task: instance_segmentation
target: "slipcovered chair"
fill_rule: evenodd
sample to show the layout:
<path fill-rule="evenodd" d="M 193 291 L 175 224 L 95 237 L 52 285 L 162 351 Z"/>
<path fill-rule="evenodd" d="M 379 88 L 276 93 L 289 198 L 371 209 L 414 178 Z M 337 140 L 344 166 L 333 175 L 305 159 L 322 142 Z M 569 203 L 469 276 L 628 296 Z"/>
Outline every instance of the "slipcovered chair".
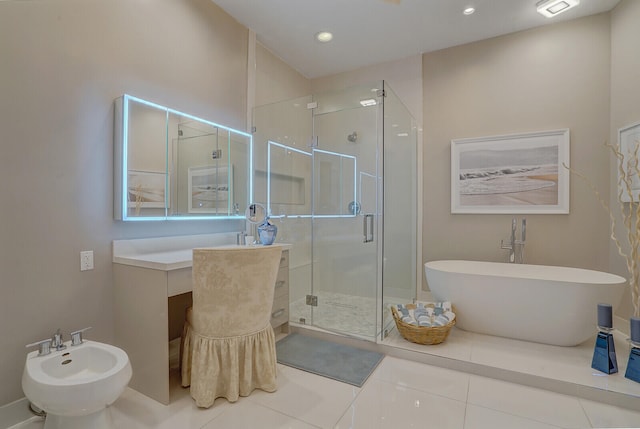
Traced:
<path fill-rule="evenodd" d="M 281 248 L 274 246 L 237 247 L 193 249 L 193 306 L 188 309 L 182 337 L 181 377 L 183 387 L 190 386 L 190 393 L 198 406 L 207 408 L 213 405 L 216 398 L 224 397 L 231 402 L 237 401 L 240 396 L 247 396 L 256 388 L 271 392 L 276 391 L 276 360 L 275 337 L 270 320 L 275 284 L 281 256 Z"/>

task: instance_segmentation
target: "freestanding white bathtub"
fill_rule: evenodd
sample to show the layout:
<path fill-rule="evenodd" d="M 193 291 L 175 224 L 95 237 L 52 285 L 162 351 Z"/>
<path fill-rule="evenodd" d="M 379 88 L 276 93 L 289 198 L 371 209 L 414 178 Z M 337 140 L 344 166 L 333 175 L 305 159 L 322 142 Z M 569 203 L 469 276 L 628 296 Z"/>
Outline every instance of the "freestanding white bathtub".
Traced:
<path fill-rule="evenodd" d="M 467 331 L 553 345 L 572 346 L 582 343 L 596 333 L 598 303 L 609 303 L 616 309 L 626 286 L 626 279 L 614 274 L 575 268 L 535 265 L 455 260 L 428 261 L 425 265 L 425 275 L 434 299 L 451 301 L 456 308 L 456 326 Z"/>

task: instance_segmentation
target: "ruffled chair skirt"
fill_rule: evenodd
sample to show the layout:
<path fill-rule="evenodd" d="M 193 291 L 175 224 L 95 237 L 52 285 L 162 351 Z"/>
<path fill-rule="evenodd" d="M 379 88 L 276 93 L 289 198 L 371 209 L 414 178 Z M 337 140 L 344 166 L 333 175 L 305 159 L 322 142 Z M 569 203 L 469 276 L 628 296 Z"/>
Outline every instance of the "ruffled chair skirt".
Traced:
<path fill-rule="evenodd" d="M 195 331 L 189 321 L 185 322 L 182 340 L 181 375 L 183 388 L 190 386 L 190 393 L 198 407 L 208 408 L 213 405 L 216 398 L 223 397 L 232 402 L 238 401 L 239 396 L 247 396 L 256 388 L 271 392 L 277 390 L 276 377 L 277 371 L 275 341 L 275 336 L 270 323 L 263 329 L 251 334 L 233 337 L 213 338 L 201 335 Z"/>

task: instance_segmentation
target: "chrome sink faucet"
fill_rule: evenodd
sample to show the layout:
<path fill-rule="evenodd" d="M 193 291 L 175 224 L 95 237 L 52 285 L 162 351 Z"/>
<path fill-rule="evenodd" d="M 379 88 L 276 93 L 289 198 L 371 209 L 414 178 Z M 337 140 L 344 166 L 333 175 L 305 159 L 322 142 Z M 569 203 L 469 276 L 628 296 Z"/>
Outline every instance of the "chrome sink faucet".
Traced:
<path fill-rule="evenodd" d="M 511 225 L 511 234 L 509 243 L 505 245 L 504 240 L 501 240 L 501 249 L 509 250 L 508 262 L 513 263 L 524 263 L 524 248 L 526 237 L 526 218 L 523 218 L 521 222 L 521 236 L 520 240 L 516 240 L 517 219 L 513 217 Z"/>

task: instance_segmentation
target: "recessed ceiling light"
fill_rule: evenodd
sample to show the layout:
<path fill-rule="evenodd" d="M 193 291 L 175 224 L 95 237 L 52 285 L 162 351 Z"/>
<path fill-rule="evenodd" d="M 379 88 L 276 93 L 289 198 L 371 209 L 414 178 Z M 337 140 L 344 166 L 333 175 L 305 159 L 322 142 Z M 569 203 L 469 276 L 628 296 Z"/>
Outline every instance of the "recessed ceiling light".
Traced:
<path fill-rule="evenodd" d="M 464 15 L 470 15 L 474 13 L 475 12 L 475 8 L 473 7 L 468 7 L 464 9 L 463 12 Z"/>
<path fill-rule="evenodd" d="M 543 0 L 536 3 L 537 12 L 548 18 L 551 18 L 576 6 L 580 3 L 580 0 Z"/>
<path fill-rule="evenodd" d="M 333 34 L 327 31 L 321 31 L 316 34 L 315 37 L 317 41 L 324 43 L 331 41 L 333 37 Z"/>

